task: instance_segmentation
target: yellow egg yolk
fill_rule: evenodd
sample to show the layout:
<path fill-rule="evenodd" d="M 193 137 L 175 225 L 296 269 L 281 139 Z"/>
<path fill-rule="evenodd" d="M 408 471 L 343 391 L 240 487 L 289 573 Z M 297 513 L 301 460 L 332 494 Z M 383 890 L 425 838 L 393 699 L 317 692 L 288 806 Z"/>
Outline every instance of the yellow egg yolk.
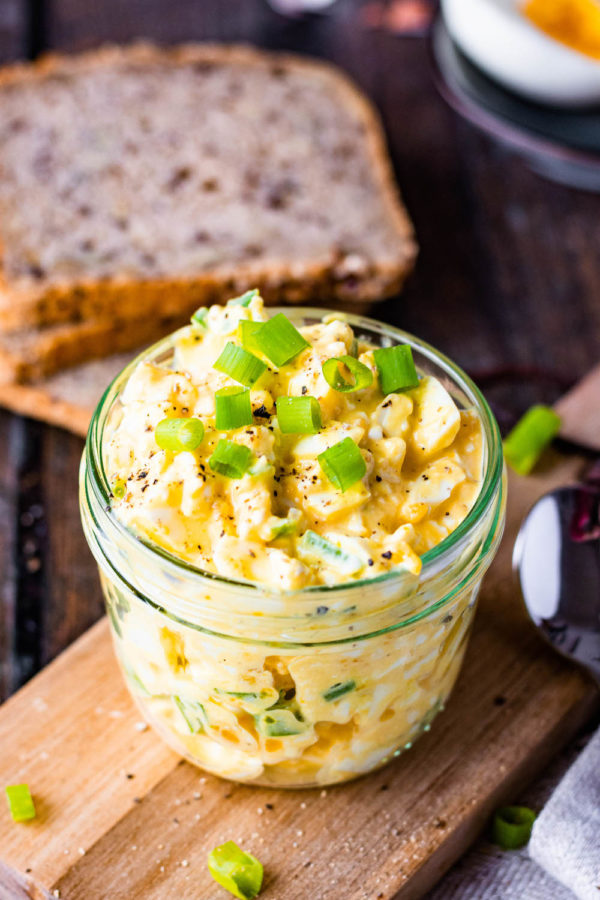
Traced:
<path fill-rule="evenodd" d="M 600 60 L 600 4 L 594 0 L 527 0 L 523 7 L 524 15 L 539 28 L 554 39 L 590 57 Z"/>

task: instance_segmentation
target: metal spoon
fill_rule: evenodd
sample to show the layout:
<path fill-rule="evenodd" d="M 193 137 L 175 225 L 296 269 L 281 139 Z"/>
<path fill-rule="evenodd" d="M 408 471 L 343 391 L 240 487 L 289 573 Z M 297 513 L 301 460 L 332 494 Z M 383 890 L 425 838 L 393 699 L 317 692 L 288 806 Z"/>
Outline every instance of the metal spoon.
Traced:
<path fill-rule="evenodd" d="M 519 579 L 525 604 L 530 617 L 540 632 L 560 653 L 584 666 L 600 682 L 600 468 L 597 464 L 582 484 L 553 490 L 537 501 L 522 524 L 514 547 L 513 567 Z"/>

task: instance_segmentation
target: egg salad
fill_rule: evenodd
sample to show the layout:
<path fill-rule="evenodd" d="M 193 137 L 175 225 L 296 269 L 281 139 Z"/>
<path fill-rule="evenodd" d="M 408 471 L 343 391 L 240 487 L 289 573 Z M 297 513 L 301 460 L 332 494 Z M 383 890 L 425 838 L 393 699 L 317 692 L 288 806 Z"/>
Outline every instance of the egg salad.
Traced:
<path fill-rule="evenodd" d="M 370 340 L 340 314 L 306 318 L 298 329 L 283 312 L 270 316 L 256 290 L 226 304 L 197 311 L 189 325 L 171 337 L 167 362 L 159 353 L 147 353 L 131 371 L 107 419 L 102 438 L 103 468 L 112 494 L 108 512 L 134 541 L 97 556 L 118 656 L 130 688 L 148 721 L 183 755 L 210 772 L 236 780 L 290 787 L 335 783 L 372 770 L 411 745 L 445 703 L 460 667 L 482 574 L 491 559 L 501 532 L 503 505 L 498 498 L 477 530 L 459 543 L 448 571 L 422 572 L 422 556 L 445 539 L 466 517 L 480 493 L 487 450 L 479 412 L 455 401 L 446 383 L 416 368 L 410 347 L 385 337 Z M 148 565 L 148 546 L 185 563 L 184 568 Z"/>
<path fill-rule="evenodd" d="M 178 333 L 171 367 L 141 361 L 129 380 L 121 398 L 122 416 L 106 443 L 107 464 L 117 514 L 123 523 L 164 549 L 199 568 L 234 580 L 248 580 L 285 590 L 373 577 L 400 567 L 418 575 L 423 554 L 446 537 L 464 519 L 479 492 L 482 466 L 482 422 L 474 410 L 460 410 L 446 389 L 434 376 L 418 376 L 409 352 L 405 357 L 409 380 L 406 387 L 386 392 L 382 387 L 398 365 L 394 347 L 378 350 L 359 340 L 341 316 L 297 330 L 281 313 L 268 324 L 284 326 L 283 340 L 275 329 L 275 355 L 289 333 L 293 357 L 284 361 L 285 349 L 274 363 L 257 329 L 269 321 L 259 292 L 251 292 L 238 302 L 201 311 L 191 325 Z M 193 423 L 203 435 L 195 447 L 185 444 L 184 430 Z M 171 422 L 184 441 L 160 439 Z"/>

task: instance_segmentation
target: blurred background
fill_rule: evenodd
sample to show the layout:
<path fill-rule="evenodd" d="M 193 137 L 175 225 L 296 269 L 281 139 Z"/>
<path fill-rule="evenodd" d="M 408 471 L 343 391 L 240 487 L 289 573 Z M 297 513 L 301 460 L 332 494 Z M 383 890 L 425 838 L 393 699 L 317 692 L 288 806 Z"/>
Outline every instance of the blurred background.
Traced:
<path fill-rule="evenodd" d="M 504 431 L 533 402 L 551 403 L 600 357 L 600 202 L 597 194 L 554 183 L 537 175 L 521 154 L 485 134 L 451 110 L 436 88 L 444 80 L 427 31 L 437 6 L 424 0 L 307 2 L 308 13 L 289 0 L 141 0 L 0 0 L 0 55 L 2 62 L 53 52 L 81 51 L 103 44 L 145 38 L 164 44 L 193 40 L 236 41 L 328 59 L 343 69 L 368 95 L 380 111 L 401 192 L 415 226 L 420 252 L 415 270 L 402 294 L 373 307 L 371 315 L 415 333 L 451 356 L 477 380 L 490 399 Z M 0 699 L 5 698 L 101 615 L 102 607 L 97 574 L 80 529 L 76 491 L 77 468 L 83 444 L 80 437 L 0 410 L 0 569 L 3 573 L 0 612 Z"/>

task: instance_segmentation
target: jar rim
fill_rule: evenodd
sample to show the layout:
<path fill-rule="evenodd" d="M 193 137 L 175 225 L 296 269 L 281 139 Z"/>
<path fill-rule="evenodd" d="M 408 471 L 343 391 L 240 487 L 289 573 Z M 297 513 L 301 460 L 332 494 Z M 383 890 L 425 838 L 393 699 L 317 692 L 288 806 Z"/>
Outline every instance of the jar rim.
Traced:
<path fill-rule="evenodd" d="M 273 313 L 282 312 L 293 318 L 314 319 L 318 322 L 330 315 L 349 323 L 354 329 L 365 329 L 400 343 L 406 343 L 444 371 L 454 384 L 468 396 L 480 416 L 485 437 L 486 463 L 481 488 L 469 513 L 451 533 L 422 556 L 421 580 L 425 580 L 471 531 L 485 514 L 495 499 L 497 488 L 501 483 L 504 464 L 500 432 L 494 416 L 481 391 L 463 370 L 445 355 L 426 342 L 409 333 L 371 318 L 355 314 L 311 307 L 269 307 Z M 293 596 L 302 594 L 310 598 L 316 595 L 375 586 L 401 579 L 406 574 L 402 571 L 392 570 L 373 577 L 327 585 L 312 585 L 297 589 L 283 590 L 240 578 L 230 578 L 195 566 L 131 530 L 116 517 L 112 515 L 111 522 L 125 542 L 134 542 L 137 549 L 147 552 L 150 560 L 159 558 L 163 565 L 200 582 L 212 581 L 264 595 L 266 591 Z M 111 492 L 102 457 L 102 442 L 108 415 L 133 371 L 140 362 L 153 358 L 170 349 L 183 327 L 145 349 L 117 374 L 105 390 L 94 412 L 87 434 L 85 452 L 86 464 L 92 480 L 92 486 L 102 509 L 111 515 Z"/>

